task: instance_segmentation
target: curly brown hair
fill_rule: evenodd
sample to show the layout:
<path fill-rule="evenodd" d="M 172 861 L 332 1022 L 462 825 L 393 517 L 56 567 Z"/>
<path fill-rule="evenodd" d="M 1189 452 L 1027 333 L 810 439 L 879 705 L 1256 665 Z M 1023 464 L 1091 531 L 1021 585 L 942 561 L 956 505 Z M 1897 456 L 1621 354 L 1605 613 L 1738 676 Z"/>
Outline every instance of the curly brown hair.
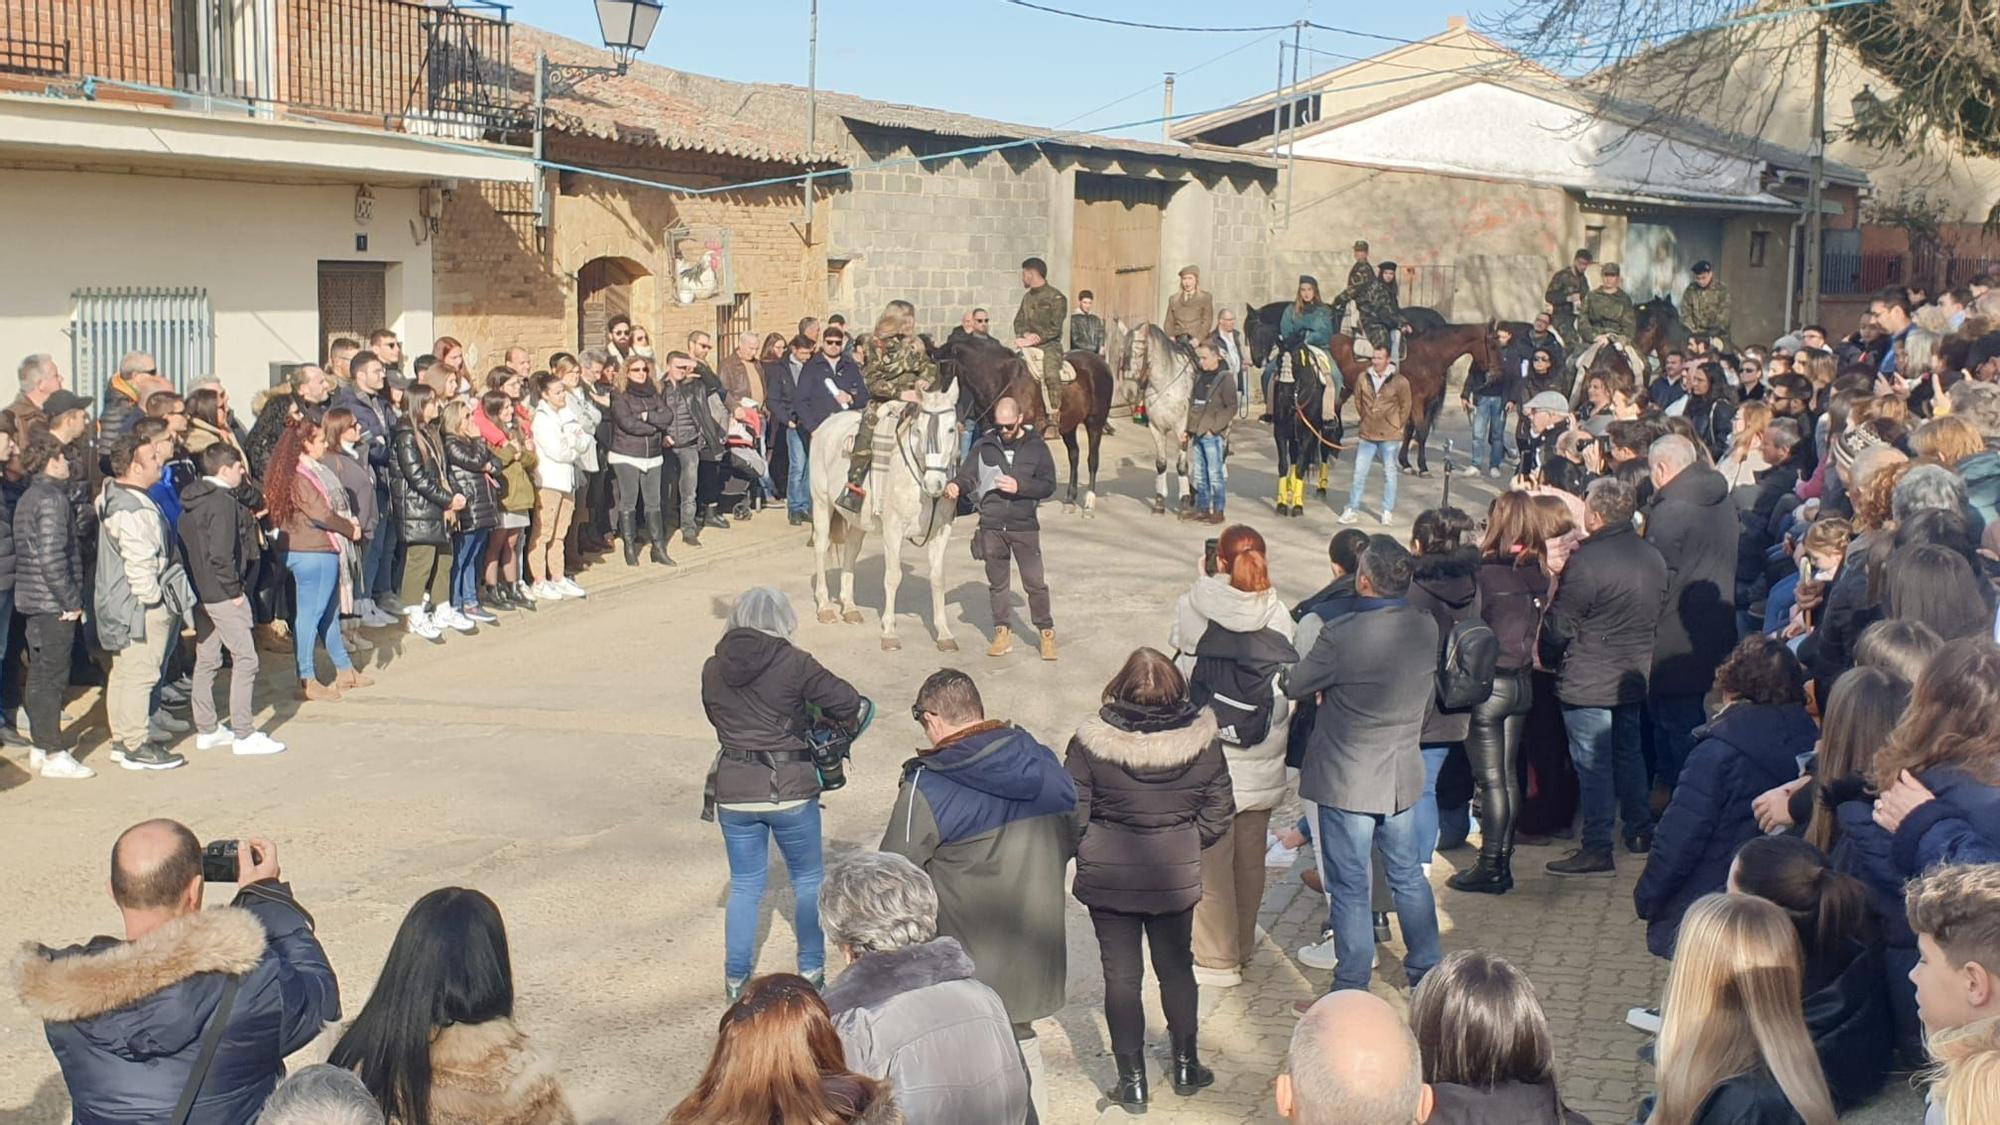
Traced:
<path fill-rule="evenodd" d="M 1718 668 L 1714 684 L 1725 693 L 1743 702 L 1769 705 L 1804 704 L 1805 671 L 1787 645 L 1767 635 L 1756 633 L 1744 638 Z"/>
<path fill-rule="evenodd" d="M 1864 482 L 1852 495 L 1854 510 L 1853 526 L 1856 531 L 1872 531 L 1891 526 L 1893 522 L 1892 498 L 1896 485 L 1913 466 L 1915 462 L 1899 461 L 1880 468 Z"/>

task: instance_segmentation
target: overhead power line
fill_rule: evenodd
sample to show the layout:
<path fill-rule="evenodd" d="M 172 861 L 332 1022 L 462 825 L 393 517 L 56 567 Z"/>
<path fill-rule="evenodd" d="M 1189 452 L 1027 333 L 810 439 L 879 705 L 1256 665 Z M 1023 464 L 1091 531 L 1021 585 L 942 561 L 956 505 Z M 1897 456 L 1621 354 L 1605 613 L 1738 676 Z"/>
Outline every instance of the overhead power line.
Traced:
<path fill-rule="evenodd" d="M 1171 25 L 1123 19 L 1077 12 L 1066 9 L 1034 3 L 1029 0 L 1004 0 L 1004 2 L 1027 9 L 1097 23 L 1143 30 L 1219 34 L 1287 31 L 1293 29 L 1294 23 L 1234 27 Z"/>

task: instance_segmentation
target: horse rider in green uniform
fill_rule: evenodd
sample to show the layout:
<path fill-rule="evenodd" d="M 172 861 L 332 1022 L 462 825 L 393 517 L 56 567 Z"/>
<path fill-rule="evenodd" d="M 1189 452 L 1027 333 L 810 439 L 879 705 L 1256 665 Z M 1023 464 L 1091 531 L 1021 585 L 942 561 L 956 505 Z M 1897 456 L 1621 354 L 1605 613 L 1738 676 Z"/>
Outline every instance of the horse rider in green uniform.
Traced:
<path fill-rule="evenodd" d="M 1369 243 L 1365 240 L 1356 240 L 1353 244 L 1354 262 L 1347 277 L 1347 287 L 1327 303 L 1332 313 L 1332 327 L 1334 332 L 1340 332 L 1347 306 L 1350 301 L 1358 301 L 1360 292 L 1380 281 L 1369 259 Z"/>
<path fill-rule="evenodd" d="M 1712 341 L 1717 351 L 1734 354 L 1735 349 L 1729 337 L 1730 323 L 1730 296 L 1726 285 L 1715 280 L 1712 264 L 1704 259 L 1695 263 L 1692 270 L 1693 281 L 1684 290 L 1680 312 L 1682 322 L 1691 337 L 1703 338 Z"/>
<path fill-rule="evenodd" d="M 1580 249 L 1575 252 L 1572 265 L 1557 271 L 1547 285 L 1544 296 L 1550 310 L 1551 324 L 1571 356 L 1579 354 L 1584 344 L 1579 331 L 1578 321 L 1584 297 L 1590 290 L 1588 270 L 1595 257 L 1589 249 Z"/>
<path fill-rule="evenodd" d="M 1582 337 L 1591 341 L 1578 360 L 1577 373 L 1587 374 L 1598 351 L 1605 346 L 1628 348 L 1637 334 L 1637 311 L 1630 297 L 1622 289 L 1621 271 L 1618 263 L 1606 262 L 1600 269 L 1600 285 L 1586 294 L 1582 302 L 1580 326 Z M 1578 378 L 1573 384 L 1572 403 L 1582 392 L 1586 380 Z M 1643 364 L 1631 374 L 1643 386 L 1646 373 Z"/>
<path fill-rule="evenodd" d="M 1393 360 L 1401 360 L 1401 337 L 1404 324 L 1395 287 L 1397 264 L 1384 261 L 1369 284 L 1359 289 L 1355 296 L 1362 332 L 1376 350 L 1387 349 Z"/>
<path fill-rule="evenodd" d="M 852 446 L 848 483 L 835 504 L 852 514 L 859 514 L 866 495 L 865 483 L 874 458 L 874 433 L 883 420 L 893 427 L 899 423 L 907 404 L 913 404 L 938 383 L 938 369 L 917 333 L 914 305 L 897 299 L 886 306 L 867 345 L 863 379 L 869 398 Z"/>
<path fill-rule="evenodd" d="M 1060 414 L 1063 389 L 1061 372 L 1062 360 L 1061 338 L 1068 312 L 1067 297 L 1047 282 L 1047 264 L 1037 256 L 1022 261 L 1021 271 L 1022 283 L 1026 290 L 1014 320 L 1015 346 L 1027 354 L 1032 368 L 1034 350 L 1040 353 L 1041 377 L 1047 401 L 1045 434 L 1053 434 Z"/>

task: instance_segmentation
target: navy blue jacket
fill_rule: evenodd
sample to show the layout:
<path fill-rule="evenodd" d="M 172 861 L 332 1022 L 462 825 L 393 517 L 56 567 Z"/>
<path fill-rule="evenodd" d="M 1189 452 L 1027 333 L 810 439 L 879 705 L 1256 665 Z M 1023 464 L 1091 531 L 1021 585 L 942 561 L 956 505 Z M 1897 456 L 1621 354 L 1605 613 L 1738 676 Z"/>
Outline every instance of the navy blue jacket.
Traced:
<path fill-rule="evenodd" d="M 1656 956 L 1671 959 L 1680 920 L 1689 906 L 1702 895 L 1723 891 L 1734 854 L 1741 845 L 1761 834 L 1751 804 L 1759 794 L 1799 777 L 1799 755 L 1812 752 L 1819 732 L 1802 706 L 1757 704 L 1734 705 L 1697 733 L 1698 741 L 1683 767 L 1679 782 L 1656 828 L 1651 852 L 1633 895 L 1638 915 L 1649 922 L 1647 945 Z"/>
<path fill-rule="evenodd" d="M 811 434 L 828 418 L 844 409 L 861 409 L 869 398 L 861 369 L 850 358 L 842 357 L 837 366 L 831 363 L 821 354 L 816 354 L 801 370 L 794 398 L 790 401 L 790 409 L 801 430 Z M 829 378 L 840 389 L 852 397 L 851 405 L 844 408 L 827 388 Z"/>
<path fill-rule="evenodd" d="M 378 491 L 386 488 L 386 478 L 381 475 L 393 466 L 391 438 L 396 425 L 395 411 L 389 404 L 386 389 L 380 396 L 366 393 L 350 383 L 342 388 L 331 401 L 332 407 L 345 407 L 353 413 L 363 437 L 360 444 L 365 447 L 367 463 L 377 471 Z"/>
<path fill-rule="evenodd" d="M 787 357 L 760 364 L 765 386 L 765 406 L 775 427 L 784 428 L 791 422 L 796 421 L 796 388 Z"/>
<path fill-rule="evenodd" d="M 2000 863 L 2000 790 L 1983 784 L 1959 767 L 1943 766 L 1925 772 L 1920 779 L 1938 798 L 1915 809 L 1904 819 L 1891 840 L 1894 867 L 1905 877 L 1914 877 L 1941 863 Z"/>
<path fill-rule="evenodd" d="M 1038 744 L 1017 728 L 1001 726 L 964 737 L 911 764 L 905 775 L 912 775 L 936 823 L 940 846 L 947 846 L 994 830 L 1014 821 L 1073 810 L 1077 799 L 1073 782 L 1053 753 L 1031 753 Z M 1017 750 L 995 753 L 1003 744 L 1027 737 L 1026 753 Z"/>
<path fill-rule="evenodd" d="M 341 1018 L 336 979 L 306 914 L 293 903 L 284 884 L 264 883 L 243 889 L 234 907 L 186 915 L 131 943 L 104 936 L 62 950 L 33 946 L 16 961 L 16 981 L 23 1004 L 41 1020 L 67 1084 L 75 1125 L 139 1125 L 167 1120 L 187 1083 L 208 1022 L 220 1002 L 227 973 L 243 978 L 218 1049 L 190 1118 L 191 1125 L 250 1125 L 285 1072 L 283 1059 L 314 1040 L 324 1023 Z"/>
<path fill-rule="evenodd" d="M 1856 944 L 1847 963 L 1822 983 L 1809 980 L 1802 1010 L 1837 1110 L 1843 1113 L 1874 1096 L 1882 1088 L 1894 1059 L 1895 1034 L 1889 1001 L 1888 975 L 1881 945 L 1862 947 Z"/>

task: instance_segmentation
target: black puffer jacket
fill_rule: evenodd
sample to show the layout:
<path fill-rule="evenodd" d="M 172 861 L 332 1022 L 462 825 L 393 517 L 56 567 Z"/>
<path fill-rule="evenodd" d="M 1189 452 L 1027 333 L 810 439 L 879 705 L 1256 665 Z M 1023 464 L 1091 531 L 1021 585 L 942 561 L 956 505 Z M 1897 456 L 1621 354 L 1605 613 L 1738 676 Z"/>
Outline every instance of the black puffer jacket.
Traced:
<path fill-rule="evenodd" d="M 1545 620 L 1542 643 L 1545 664 L 1559 665 L 1558 698 L 1571 706 L 1608 707 L 1645 700 L 1655 638 L 1668 581 L 1666 565 L 1659 551 L 1639 537 L 1629 523 L 1600 529 L 1579 545 L 1565 566 Z"/>
<path fill-rule="evenodd" d="M 648 382 L 636 385 L 622 382 L 612 398 L 608 452 L 634 458 L 652 458 L 662 456 L 664 437 L 668 435 L 669 405 L 655 384 Z"/>
<path fill-rule="evenodd" d="M 1540 564 L 1523 566 L 1488 560 L 1479 567 L 1476 579 L 1479 588 L 1482 617 L 1495 634 L 1500 646 L 1495 670 L 1501 673 L 1514 672 L 1532 666 L 1544 611 L 1548 603 L 1551 586 L 1550 578 Z"/>
<path fill-rule="evenodd" d="M 448 478 L 441 440 L 434 427 L 425 426 L 421 433 L 406 420 L 393 431 L 391 443 L 395 471 L 391 472 L 393 505 L 405 543 L 441 547 L 450 545 L 450 534 L 444 516 L 454 493 Z"/>
<path fill-rule="evenodd" d="M 0 487 L 0 589 L 10 590 L 14 587 L 16 566 L 12 527 L 15 508 L 19 493 L 11 488 Z"/>
<path fill-rule="evenodd" d="M 1057 481 L 1054 462 L 1047 445 L 1038 433 L 1026 430 L 1012 445 L 1004 441 L 998 429 L 989 429 L 974 442 L 955 479 L 961 496 L 972 497 L 979 513 L 978 527 L 982 530 L 1017 531 L 1039 531 L 1037 504 L 1055 493 Z M 994 489 L 981 495 L 978 491 L 982 466 L 1014 476 L 1018 489 L 1012 495 Z"/>
<path fill-rule="evenodd" d="M 1165 708 L 1143 709 L 1109 705 L 1079 728 L 1066 749 L 1065 768 L 1076 786 L 1077 866 L 1071 893 L 1086 906 L 1137 914 L 1168 914 L 1190 909 L 1202 898 L 1200 852 L 1230 830 L 1235 811 L 1233 792 L 1213 713 L 1183 701 Z"/>
<path fill-rule="evenodd" d="M 1479 567 L 1479 555 L 1472 547 L 1437 556 L 1420 555 L 1415 558 L 1413 578 L 1407 594 L 1410 605 L 1429 612 L 1438 625 L 1440 661 L 1445 647 L 1449 645 L 1452 628 L 1462 621 L 1481 617 L 1481 598 L 1476 578 Z M 1421 738 L 1422 745 L 1431 746 L 1464 741 L 1469 733 L 1470 711 L 1440 712 L 1434 692 L 1427 711 Z"/>
<path fill-rule="evenodd" d="M 807 723 L 806 706 L 811 703 L 835 721 L 851 723 L 860 715 L 861 697 L 852 686 L 823 667 L 812 655 L 784 640 L 752 629 L 738 628 L 725 633 L 701 671 L 703 708 L 722 745 L 713 771 L 715 800 L 719 803 L 795 800 L 816 796 L 822 788 L 802 732 Z"/>
<path fill-rule="evenodd" d="M 232 494 L 208 478 L 197 479 L 182 495 L 183 509 L 176 528 L 182 542 L 189 575 L 198 601 L 205 603 L 231 602 L 253 584 L 262 549 L 254 518 Z"/>
<path fill-rule="evenodd" d="M 1668 583 L 1654 648 L 1651 690 L 1663 696 L 1706 693 L 1717 669 L 1736 644 L 1735 579 L 1739 525 L 1727 480 L 1713 468 L 1697 464 L 1688 466 L 1657 492 L 1648 514 L 1646 539 L 1658 549 L 1667 566 Z"/>
<path fill-rule="evenodd" d="M 484 439 L 449 436 L 444 439 L 445 458 L 453 491 L 466 497 L 466 506 L 460 513 L 462 530 L 496 529 L 502 520 L 497 485 L 503 467 Z"/>
<path fill-rule="evenodd" d="M 83 569 L 75 516 L 63 483 L 38 473 L 16 506 L 13 526 L 16 563 L 15 610 L 24 614 L 73 612 L 84 609 Z"/>

